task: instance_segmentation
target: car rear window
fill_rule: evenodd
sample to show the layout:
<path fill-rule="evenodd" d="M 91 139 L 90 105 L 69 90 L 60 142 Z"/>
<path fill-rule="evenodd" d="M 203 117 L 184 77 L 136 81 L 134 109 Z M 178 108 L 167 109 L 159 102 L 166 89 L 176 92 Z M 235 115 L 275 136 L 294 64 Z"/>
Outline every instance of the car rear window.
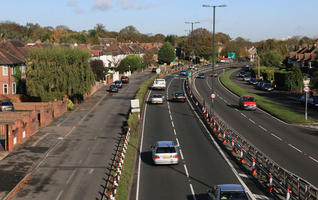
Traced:
<path fill-rule="evenodd" d="M 159 147 L 156 149 L 156 153 L 176 153 L 176 148 L 174 147 Z"/>
<path fill-rule="evenodd" d="M 176 95 L 177 97 L 180 96 L 184 96 L 184 93 L 175 93 L 175 97 Z"/>
<path fill-rule="evenodd" d="M 163 96 L 159 95 L 153 95 L 153 98 L 161 98 Z"/>
<path fill-rule="evenodd" d="M 5 106 L 11 106 L 14 105 L 10 102 L 1 102 L 0 105 Z"/>
<path fill-rule="evenodd" d="M 223 200 L 248 200 L 248 198 L 245 192 L 239 191 L 221 191 L 220 195 L 220 199 Z"/>

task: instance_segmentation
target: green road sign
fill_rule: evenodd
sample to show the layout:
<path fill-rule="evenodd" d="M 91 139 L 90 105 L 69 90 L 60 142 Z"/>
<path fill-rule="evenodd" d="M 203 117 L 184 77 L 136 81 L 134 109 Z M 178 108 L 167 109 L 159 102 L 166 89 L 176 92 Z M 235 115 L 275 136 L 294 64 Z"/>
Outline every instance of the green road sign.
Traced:
<path fill-rule="evenodd" d="M 235 60 L 236 55 L 235 52 L 228 52 L 228 58 L 234 60 Z"/>
<path fill-rule="evenodd" d="M 192 78 L 192 71 L 188 71 L 188 77 L 191 78 Z"/>

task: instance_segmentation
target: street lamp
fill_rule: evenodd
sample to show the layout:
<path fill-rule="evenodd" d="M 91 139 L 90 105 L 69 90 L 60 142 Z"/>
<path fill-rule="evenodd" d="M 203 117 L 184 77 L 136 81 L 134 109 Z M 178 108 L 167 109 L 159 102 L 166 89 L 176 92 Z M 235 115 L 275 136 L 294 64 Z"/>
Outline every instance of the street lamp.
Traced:
<path fill-rule="evenodd" d="M 225 4 L 221 5 L 207 5 L 205 4 L 201 6 L 204 7 L 208 8 L 213 7 L 213 29 L 212 42 L 213 40 L 212 49 L 212 73 L 213 74 L 214 74 L 215 62 L 215 8 L 218 7 L 226 7 L 226 5 Z M 211 97 L 212 99 L 211 104 L 212 114 L 214 114 L 214 100 L 215 96 L 214 89 L 214 81 L 215 77 L 212 75 L 212 85 L 211 88 L 212 92 Z"/>
<path fill-rule="evenodd" d="M 191 55 L 193 60 L 194 53 L 193 40 L 193 25 L 196 24 L 201 23 L 197 21 L 198 22 L 184 22 L 187 24 L 191 24 L 191 29 L 192 27 L 191 31 L 191 35 L 192 45 L 192 50 Z"/>

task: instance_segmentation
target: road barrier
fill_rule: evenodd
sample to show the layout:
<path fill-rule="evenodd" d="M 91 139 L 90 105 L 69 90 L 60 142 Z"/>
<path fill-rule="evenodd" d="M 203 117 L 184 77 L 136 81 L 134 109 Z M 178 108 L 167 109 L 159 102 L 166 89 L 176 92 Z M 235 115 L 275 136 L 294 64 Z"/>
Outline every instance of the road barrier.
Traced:
<path fill-rule="evenodd" d="M 237 132 L 219 116 L 215 112 L 213 115 L 209 114 L 210 118 L 210 122 L 206 120 L 209 105 L 205 105 L 205 100 L 198 94 L 197 94 L 193 88 L 193 82 L 191 79 L 185 81 L 185 86 L 187 95 L 189 98 L 192 105 L 193 105 L 213 137 L 217 139 L 217 141 L 228 154 L 235 159 L 246 169 L 244 170 L 251 172 L 252 176 L 263 186 L 263 188 L 270 192 L 275 199 L 293 199 L 318 200 L 318 189 L 307 181 L 285 169 L 280 166 L 258 149 L 250 142 L 244 138 Z M 224 141 L 232 141 L 230 143 Z"/>

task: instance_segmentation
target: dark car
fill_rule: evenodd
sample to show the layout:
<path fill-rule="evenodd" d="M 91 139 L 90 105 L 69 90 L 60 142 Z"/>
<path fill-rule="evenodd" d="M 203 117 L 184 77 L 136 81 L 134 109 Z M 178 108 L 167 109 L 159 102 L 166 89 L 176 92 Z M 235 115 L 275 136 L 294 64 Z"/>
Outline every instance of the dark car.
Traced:
<path fill-rule="evenodd" d="M 182 76 L 187 76 L 187 71 L 184 70 L 180 71 L 179 75 L 180 74 Z"/>
<path fill-rule="evenodd" d="M 271 91 L 275 89 L 274 88 L 270 83 L 265 83 L 262 85 L 262 89 L 267 91 Z"/>
<path fill-rule="evenodd" d="M 157 68 L 152 68 L 152 73 L 156 73 Z"/>
<path fill-rule="evenodd" d="M 108 91 L 111 92 L 118 92 L 118 88 L 115 84 L 111 84 L 109 87 Z"/>
<path fill-rule="evenodd" d="M 217 185 L 214 187 L 208 190 L 208 199 L 213 200 L 250 200 L 250 198 L 245 189 L 242 185 L 234 184 L 220 184 L 222 185 Z"/>
<path fill-rule="evenodd" d="M 307 100 L 308 107 L 309 106 L 318 108 L 318 96 L 312 96 L 308 95 Z M 300 99 L 300 100 L 304 105 L 305 101 L 305 96 L 307 95 L 303 94 Z"/>
<path fill-rule="evenodd" d="M 185 102 L 186 100 L 185 93 L 183 92 L 175 92 L 173 97 L 173 101 L 180 102 Z"/>
<path fill-rule="evenodd" d="M 250 84 L 255 85 L 259 82 L 260 82 L 260 80 L 256 78 L 251 78 L 249 81 Z"/>
<path fill-rule="evenodd" d="M 11 101 L 9 100 L 3 100 L 1 101 L 0 102 L 0 111 L 14 111 L 14 107 Z"/>
<path fill-rule="evenodd" d="M 118 80 L 114 81 L 114 83 L 117 87 L 118 88 L 122 88 L 122 81 L 121 80 Z"/>
<path fill-rule="evenodd" d="M 122 83 L 129 83 L 129 77 L 127 76 L 122 76 L 121 79 Z"/>
<path fill-rule="evenodd" d="M 197 77 L 197 78 L 204 79 L 205 79 L 205 74 L 203 73 L 199 73 Z"/>

